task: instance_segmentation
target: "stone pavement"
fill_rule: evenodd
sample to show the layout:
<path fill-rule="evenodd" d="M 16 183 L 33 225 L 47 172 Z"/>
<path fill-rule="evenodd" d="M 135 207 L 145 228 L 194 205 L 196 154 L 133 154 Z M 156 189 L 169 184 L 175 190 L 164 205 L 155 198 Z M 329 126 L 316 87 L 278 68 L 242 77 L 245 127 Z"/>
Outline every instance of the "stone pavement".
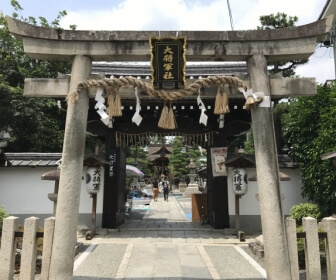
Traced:
<path fill-rule="evenodd" d="M 228 231 L 212 229 L 211 225 L 203 225 L 199 223 L 193 223 L 188 220 L 188 213 L 191 209 L 191 199 L 188 197 L 170 196 L 168 201 L 164 201 L 161 194 L 158 201 L 134 201 L 133 212 L 117 230 L 98 231 L 99 235 L 95 235 L 93 239 L 89 241 L 82 237 L 78 237 L 78 242 L 83 242 L 87 249 L 76 257 L 73 279 L 82 280 L 135 279 L 139 280 L 146 279 L 167 279 L 171 280 L 180 279 L 244 279 L 253 280 L 266 279 L 266 272 L 248 253 L 248 243 L 254 240 L 254 236 L 246 236 L 246 241 L 242 242 L 234 235 Z"/>

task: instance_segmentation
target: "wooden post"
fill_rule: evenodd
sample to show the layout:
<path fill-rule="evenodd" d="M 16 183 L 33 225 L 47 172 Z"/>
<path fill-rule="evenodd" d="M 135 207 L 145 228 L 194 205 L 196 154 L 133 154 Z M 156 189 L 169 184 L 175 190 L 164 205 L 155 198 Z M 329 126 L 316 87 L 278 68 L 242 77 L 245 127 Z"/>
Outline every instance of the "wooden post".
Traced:
<path fill-rule="evenodd" d="M 235 195 L 235 212 L 236 224 L 236 228 L 237 234 L 240 228 L 240 219 L 239 215 L 240 217 L 239 201 L 240 197 L 239 195 Z"/>

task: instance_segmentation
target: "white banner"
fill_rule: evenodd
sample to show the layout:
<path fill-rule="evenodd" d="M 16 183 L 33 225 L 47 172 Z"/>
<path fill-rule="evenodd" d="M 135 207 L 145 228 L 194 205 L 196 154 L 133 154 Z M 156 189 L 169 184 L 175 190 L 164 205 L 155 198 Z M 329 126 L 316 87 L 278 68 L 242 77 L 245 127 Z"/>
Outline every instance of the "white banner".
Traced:
<path fill-rule="evenodd" d="M 212 165 L 213 177 L 222 176 L 227 176 L 227 172 L 225 164 L 225 162 L 227 155 L 227 148 L 225 147 L 217 147 L 215 148 L 211 148 L 211 159 Z"/>

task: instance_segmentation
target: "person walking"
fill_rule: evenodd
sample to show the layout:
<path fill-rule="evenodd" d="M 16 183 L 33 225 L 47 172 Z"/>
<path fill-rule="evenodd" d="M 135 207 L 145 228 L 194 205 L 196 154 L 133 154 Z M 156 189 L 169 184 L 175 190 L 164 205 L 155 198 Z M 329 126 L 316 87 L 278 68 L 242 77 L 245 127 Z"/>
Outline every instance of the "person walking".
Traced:
<path fill-rule="evenodd" d="M 158 181 L 156 177 L 153 181 L 153 188 L 152 186 L 153 197 L 154 201 L 157 201 L 158 197 L 159 189 Z"/>
<path fill-rule="evenodd" d="M 162 183 L 163 190 L 164 196 L 164 200 L 167 201 L 168 201 L 169 188 L 169 184 L 167 180 L 164 179 L 166 178 L 163 178 Z"/>

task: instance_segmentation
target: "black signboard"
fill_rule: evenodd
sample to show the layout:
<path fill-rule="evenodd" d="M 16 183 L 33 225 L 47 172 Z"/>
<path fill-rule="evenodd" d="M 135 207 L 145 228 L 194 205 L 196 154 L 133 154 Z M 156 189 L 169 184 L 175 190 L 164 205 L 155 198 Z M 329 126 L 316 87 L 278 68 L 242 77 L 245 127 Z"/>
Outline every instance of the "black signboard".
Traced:
<path fill-rule="evenodd" d="M 111 178 L 115 178 L 115 177 L 117 170 L 117 154 L 115 149 L 112 149 L 108 151 L 107 155 L 107 159 L 110 163 L 108 173 L 108 177 Z"/>
<path fill-rule="evenodd" d="M 186 64 L 185 51 L 186 41 L 185 37 L 162 38 L 161 37 L 157 38 L 150 38 L 151 54 L 151 60 L 152 74 L 153 86 L 160 89 L 165 88 L 171 88 L 175 87 L 176 89 L 185 86 L 185 70 Z"/>

